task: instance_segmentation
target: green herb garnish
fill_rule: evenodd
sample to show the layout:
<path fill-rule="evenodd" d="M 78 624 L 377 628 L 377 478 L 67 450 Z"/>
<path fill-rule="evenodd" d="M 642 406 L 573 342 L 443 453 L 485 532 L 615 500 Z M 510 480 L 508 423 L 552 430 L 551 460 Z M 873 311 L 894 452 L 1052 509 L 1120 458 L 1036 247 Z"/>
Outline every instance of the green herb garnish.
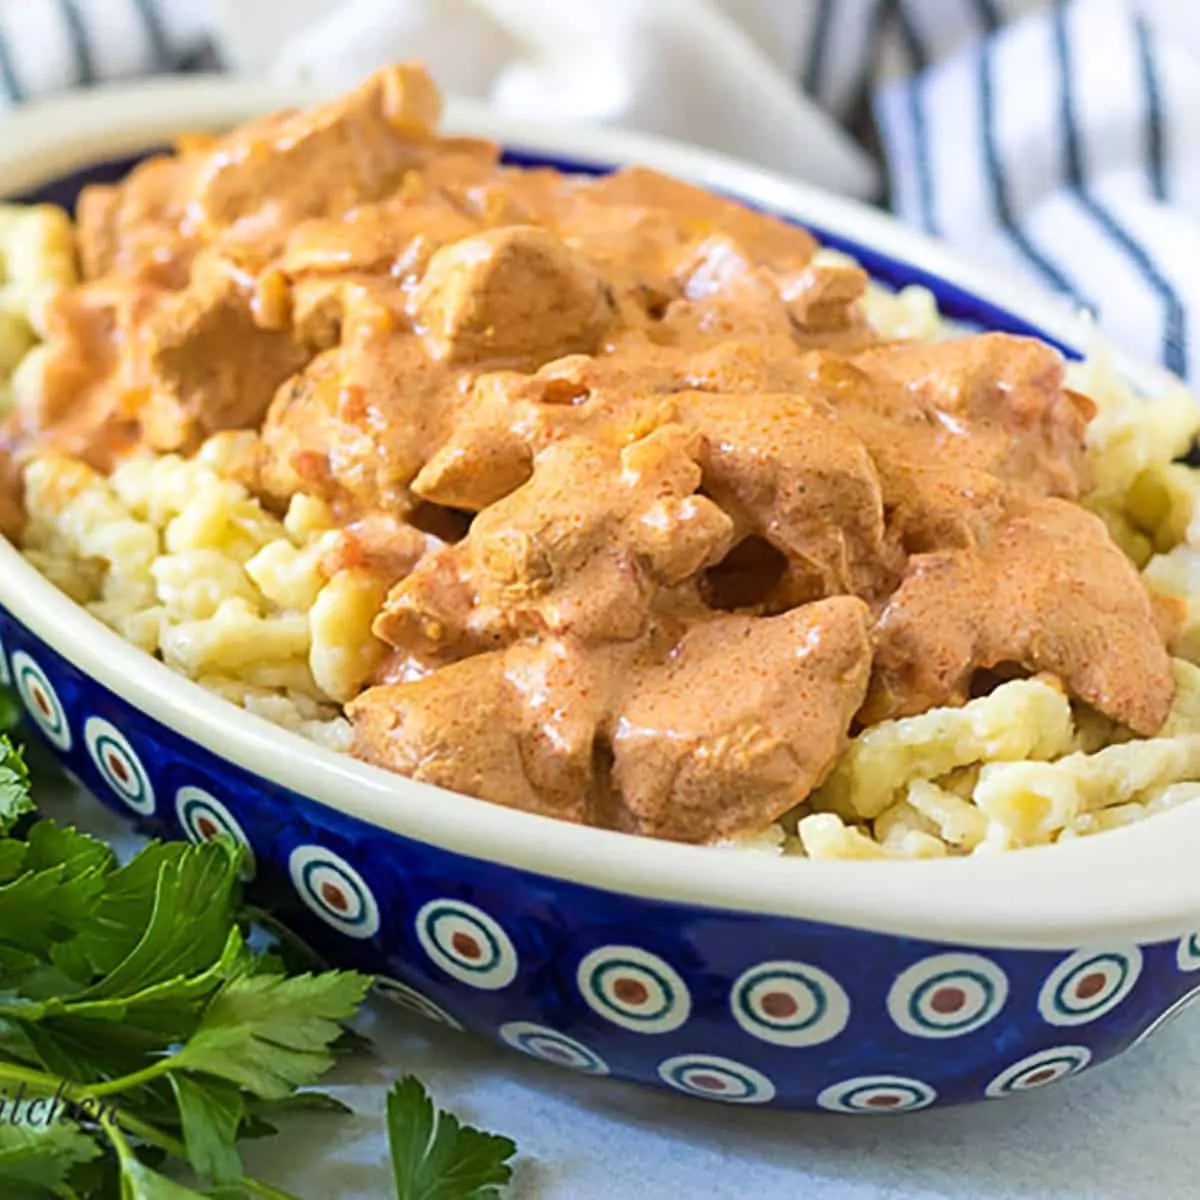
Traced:
<path fill-rule="evenodd" d="M 286 1193 L 244 1175 L 238 1141 L 276 1132 L 272 1121 L 295 1109 L 346 1110 L 337 1100 L 308 1089 L 326 1074 L 338 1053 L 361 1042 L 341 1024 L 358 1010 L 372 980 L 355 972 L 300 969 L 293 948 L 252 949 L 239 876 L 243 852 L 230 842 L 149 844 L 123 866 L 105 843 L 50 820 L 34 820 L 28 768 L 18 747 L 0 734 L 0 931 L 0 1195 L 7 1200 L 178 1200 L 200 1197 L 289 1199 Z M 462 1125 L 451 1114 L 437 1112 L 420 1083 L 406 1076 L 387 1098 L 387 1120 L 398 1200 L 494 1200 L 511 1176 L 512 1142 Z M 189 1187 L 163 1172 L 172 1159 L 191 1168 L 198 1185 Z"/>
<path fill-rule="evenodd" d="M 411 1075 L 396 1082 L 387 1100 L 388 1135 L 398 1200 L 495 1200 L 512 1175 L 508 1161 L 517 1150 L 512 1140 L 462 1125 L 451 1113 L 436 1110 L 422 1084 Z"/>

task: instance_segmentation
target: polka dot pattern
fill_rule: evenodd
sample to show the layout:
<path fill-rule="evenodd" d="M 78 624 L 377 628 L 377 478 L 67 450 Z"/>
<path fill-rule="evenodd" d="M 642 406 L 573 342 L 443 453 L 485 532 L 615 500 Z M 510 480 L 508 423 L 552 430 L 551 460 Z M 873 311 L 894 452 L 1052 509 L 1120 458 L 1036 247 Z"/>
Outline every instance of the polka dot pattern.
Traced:
<path fill-rule="evenodd" d="M 499 990 L 509 985 L 516 976 L 519 962 L 513 943 L 501 925 L 479 907 L 458 900 L 440 899 L 425 904 L 415 918 L 415 928 L 420 943 L 435 964 L 452 977 L 475 988 L 486 990 Z"/>
<path fill-rule="evenodd" d="M 156 806 L 155 792 L 149 777 L 139 757 L 123 734 L 111 723 L 94 715 L 86 721 L 83 733 L 85 746 L 95 768 L 112 793 L 135 813 L 145 816 L 154 813 Z"/>
<path fill-rule="evenodd" d="M 401 981 L 387 977 L 377 977 L 374 989 L 381 995 L 399 1006 L 433 1021 L 458 1029 L 462 1028 L 461 1023 L 442 1007 L 415 989 Z"/>
<path fill-rule="evenodd" d="M 992 1020 L 1002 1011 L 1008 996 L 1008 980 L 1005 972 L 989 959 L 973 954 L 952 953 L 933 956 L 913 964 L 897 977 L 888 993 L 887 1006 L 892 1019 L 901 1030 L 913 1036 L 927 1038 L 952 1038 L 973 1032 Z"/>
<path fill-rule="evenodd" d="M 576 975 L 578 989 L 587 1005 L 607 1020 L 626 1029 L 647 1034 L 664 1033 L 682 1027 L 691 1013 L 691 994 L 679 973 L 660 957 L 634 946 L 615 945 L 598 948 L 586 955 L 580 963 Z"/>
<path fill-rule="evenodd" d="M 12 654 L 11 667 L 12 679 L 26 712 L 45 738 L 60 751 L 69 752 L 73 743 L 72 733 L 65 711 L 53 686 L 37 662 L 23 650 Z"/>
<path fill-rule="evenodd" d="M 314 845 L 300 845 L 289 856 L 289 873 L 299 897 L 308 908 L 329 925 L 347 936 L 357 939 L 366 939 L 374 936 L 380 928 L 380 912 L 375 897 L 361 876 L 350 864 L 330 850 Z"/>
<path fill-rule="evenodd" d="M 1035 1089 L 1082 1071 L 1091 1061 L 1092 1053 L 1086 1046 L 1068 1045 L 1041 1050 L 1024 1058 L 1008 1067 L 994 1078 L 986 1087 L 985 1094 L 992 1099 Z"/>
<path fill-rule="evenodd" d="M 776 1094 L 775 1086 L 768 1077 L 756 1069 L 722 1056 L 696 1053 L 676 1056 L 663 1061 L 658 1068 L 659 1077 L 670 1086 L 682 1092 L 707 1099 L 740 1104 L 768 1104 Z"/>
<path fill-rule="evenodd" d="M 519 1021 L 503 1024 L 498 1033 L 507 1044 L 533 1057 L 591 1075 L 607 1075 L 610 1069 L 600 1056 L 580 1042 L 545 1026 L 530 1022 Z"/>
<path fill-rule="evenodd" d="M 201 788 L 189 785 L 177 790 L 175 803 L 177 817 L 188 839 L 194 843 L 201 844 L 223 834 L 229 837 L 247 852 L 241 873 L 245 879 L 254 876 L 254 861 L 253 850 L 242 827 L 227 807 L 209 792 Z"/>
<path fill-rule="evenodd" d="M 924 1081 L 896 1075 L 865 1075 L 830 1085 L 821 1091 L 817 1098 L 817 1106 L 828 1111 L 841 1113 L 878 1115 L 915 1111 L 932 1105 L 938 1096 L 935 1089 Z"/>
<path fill-rule="evenodd" d="M 1200 984 L 1185 993 L 1155 1019 L 1137 1036 L 1132 1045 L 1141 1045 L 1186 1010 L 1200 1001 Z"/>
<path fill-rule="evenodd" d="M 730 994 L 730 1006 L 734 1019 L 743 1030 L 760 1040 L 783 1046 L 809 1046 L 831 1041 L 846 1027 L 850 1016 L 850 1001 L 841 985 L 827 972 L 805 963 L 779 960 L 762 963 L 744 972 L 734 984 Z"/>
<path fill-rule="evenodd" d="M 1112 1011 L 1128 996 L 1139 978 L 1142 968 L 1142 954 L 1135 946 L 1116 949 L 1086 950 L 1070 955 L 1054 968 L 1043 985 L 1038 1000 L 1038 1011 L 1048 1023 L 1055 1026 L 1074 1026 L 1089 1023 Z"/>
<path fill-rule="evenodd" d="M 1180 940 L 1176 949 L 1176 963 L 1180 971 L 1191 972 L 1200 970 L 1200 930 L 1187 935 Z"/>

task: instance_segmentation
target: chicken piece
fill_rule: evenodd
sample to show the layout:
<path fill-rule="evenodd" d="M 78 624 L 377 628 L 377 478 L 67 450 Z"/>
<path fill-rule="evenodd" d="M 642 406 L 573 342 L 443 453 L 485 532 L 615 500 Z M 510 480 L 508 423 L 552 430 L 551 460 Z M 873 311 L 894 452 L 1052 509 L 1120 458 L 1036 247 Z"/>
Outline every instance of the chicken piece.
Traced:
<path fill-rule="evenodd" d="M 582 251 L 600 269 L 613 290 L 624 323 L 634 329 L 659 320 L 670 301 L 680 296 L 679 257 L 687 243 L 676 217 L 668 210 L 637 205 L 623 206 L 593 202 L 589 192 L 597 185 L 592 180 L 567 193 L 568 204 L 559 204 L 549 212 L 549 223 L 567 244 Z M 561 183 L 555 192 L 562 196 Z M 544 217 L 534 223 L 547 223 Z"/>
<path fill-rule="evenodd" d="M 321 560 L 322 573 L 329 579 L 342 570 L 364 570 L 375 576 L 390 588 L 408 575 L 430 547 L 430 539 L 419 530 L 386 513 L 377 512 L 364 515 L 339 530 L 332 546 Z"/>
<path fill-rule="evenodd" d="M 820 399 L 807 400 L 798 395 L 753 395 L 735 398 L 687 392 L 678 398 L 681 421 L 703 435 L 701 459 L 705 489 L 742 527 L 756 532 L 789 557 L 799 573 L 816 575 L 822 596 L 845 593 L 873 596 L 891 581 L 885 549 L 882 493 L 876 470 L 860 439 L 833 418 L 831 411 Z"/>
<path fill-rule="evenodd" d="M 643 631 L 656 587 L 677 584 L 722 558 L 732 543 L 733 523 L 710 499 L 694 494 L 701 481 L 699 438 L 679 426 L 666 426 L 616 452 L 589 441 L 574 438 L 551 444 L 536 457 L 530 481 L 477 515 L 465 540 L 429 556 L 389 596 L 373 630 L 395 648 L 417 652 L 473 652 L 529 634 L 571 635 L 587 643 L 630 640 Z"/>
<path fill-rule="evenodd" d="M 623 825 L 633 832 L 683 841 L 710 842 L 766 826 L 804 799 L 825 777 L 848 740 L 848 727 L 867 690 L 871 660 L 868 607 L 856 598 L 837 596 L 770 618 L 735 616 L 715 618 L 692 627 L 666 662 L 637 671 L 617 712 L 613 740 L 613 783 L 623 806 Z"/>
<path fill-rule="evenodd" d="M 654 395 L 655 386 L 669 391 L 672 381 L 660 362 L 639 358 L 634 365 L 617 357 L 572 355 L 545 365 L 532 375 L 502 370 L 478 376 L 446 440 L 413 481 L 412 490 L 429 502 L 477 512 L 509 494 L 529 478 L 535 453 L 567 437 L 587 437 L 615 451 L 660 426 L 676 422 L 677 408 L 672 397 Z"/>
<path fill-rule="evenodd" d="M 329 500 L 343 502 L 360 511 L 384 510 L 403 515 L 415 505 L 409 485 L 439 444 L 445 440 L 457 409 L 464 403 L 465 376 L 429 359 L 401 316 L 375 291 L 355 287 L 346 293 L 340 345 L 314 358 L 304 373 L 282 386 L 272 401 L 263 426 L 263 485 L 268 494 L 285 498 L 302 485 Z"/>
<path fill-rule="evenodd" d="M 817 392 L 809 359 L 797 356 L 794 340 L 789 336 L 750 340 L 734 338 L 700 350 L 689 348 L 687 353 L 677 359 L 674 372 L 677 388 L 732 395 L 751 393 L 798 393 L 808 397 Z"/>
<path fill-rule="evenodd" d="M 354 727 L 353 753 L 359 757 L 415 779 L 510 807 L 579 822 L 601 820 L 606 779 L 596 777 L 594 748 L 598 732 L 628 652 L 585 651 L 569 640 L 550 639 L 537 646 L 520 645 L 446 666 L 417 681 L 372 687 L 346 706 Z"/>
<path fill-rule="evenodd" d="M 189 450 L 213 432 L 257 426 L 278 385 L 306 362 L 311 352 L 285 331 L 267 331 L 256 325 L 252 309 L 253 291 L 231 263 L 207 251 L 197 258 L 190 285 L 174 292 L 114 275 L 59 293 L 46 308 L 47 334 L 39 388 L 29 390 L 21 416 L 25 431 L 65 453 L 79 454 L 101 469 L 108 469 L 117 454 L 139 438 L 156 450 Z"/>
<path fill-rule="evenodd" d="M 138 381 L 147 389 L 147 400 L 139 412 L 146 444 L 159 451 L 188 450 L 216 431 L 255 427 L 261 422 L 277 388 L 308 361 L 312 353 L 287 330 L 265 330 L 256 322 L 252 304 L 254 293 L 232 263 L 208 252 L 197 259 L 188 289 L 164 297 L 137 333 L 146 376 Z"/>
<path fill-rule="evenodd" d="M 186 205 L 186 190 L 195 169 L 192 160 L 156 156 L 138 165 L 117 185 L 91 185 L 81 190 L 76 210 L 76 242 L 83 279 L 93 280 L 115 271 L 135 275 L 148 282 L 173 289 L 184 285 L 193 254 L 200 244 L 192 232 L 183 228 Z"/>
<path fill-rule="evenodd" d="M 858 266 L 824 264 L 811 265 L 781 278 L 778 285 L 781 297 L 788 304 L 791 317 L 806 334 L 822 335 L 822 341 L 828 343 L 828 334 L 852 330 L 870 341 L 865 314 L 860 305 L 868 284 L 868 275 Z"/>
<path fill-rule="evenodd" d="M 681 274 L 683 299 L 669 306 L 664 323 L 676 341 L 697 344 L 714 340 L 712 334 L 720 332 L 719 343 L 732 339 L 777 340 L 791 339 L 828 346 L 855 346 L 876 340 L 858 303 L 866 289 L 867 275 L 857 267 L 806 264 L 789 272 L 758 264 L 731 238 L 722 234 L 708 237 L 694 249 L 694 257 L 684 263 Z"/>
<path fill-rule="evenodd" d="M 189 213 L 200 235 L 253 249 L 256 257 L 266 257 L 280 249 L 290 229 L 305 219 L 336 216 L 357 205 L 380 198 L 395 188 L 406 172 L 421 165 L 434 143 L 434 127 L 440 114 L 440 101 L 434 83 L 423 69 L 409 64 L 382 68 L 347 95 L 306 111 L 277 113 L 239 127 L 219 142 L 219 151 L 202 159 L 193 184 Z"/>
<path fill-rule="evenodd" d="M 97 470 L 108 471 L 120 455 L 136 444 L 140 432 L 136 414 L 145 394 L 140 361 L 131 351 L 138 330 L 150 319 L 163 293 L 153 288 L 131 285 L 107 278 L 61 291 L 45 306 L 47 340 L 38 351 L 36 386 L 22 388 L 6 423 L 16 458 L 44 448 L 82 459 Z"/>
<path fill-rule="evenodd" d="M 481 377 L 475 383 L 470 400 L 446 441 L 422 468 L 412 483 L 412 491 L 427 502 L 471 512 L 480 512 L 522 486 L 532 474 L 535 449 L 529 435 L 538 422 L 537 403 L 514 394 L 507 388 L 508 378 L 500 373 Z"/>
<path fill-rule="evenodd" d="M 993 544 L 975 551 L 934 553 L 911 558 L 904 580 L 880 616 L 875 631 L 877 650 L 871 692 L 859 720 L 867 723 L 965 701 L 975 671 L 1016 664 L 1030 673 L 1045 672 L 1058 676 L 1070 693 L 1143 736 L 1154 736 L 1166 718 L 1174 691 L 1169 657 L 1156 624 L 1156 613 L 1138 571 L 1111 540 L 1101 519 L 1073 504 L 1053 497 L 1023 506 L 996 532 Z"/>
<path fill-rule="evenodd" d="M 874 381 L 886 382 L 903 391 L 909 405 L 923 409 L 947 435 L 940 440 L 941 453 L 1047 495 L 1076 499 L 1086 483 L 1085 428 L 1096 410 L 1089 400 L 1063 387 L 1064 363 L 1060 353 L 1042 341 L 1003 334 L 987 334 L 940 342 L 885 346 L 856 355 L 852 362 Z"/>
<path fill-rule="evenodd" d="M 342 498 L 332 476 L 328 460 L 329 448 L 336 441 L 339 431 L 336 414 L 339 388 L 340 352 L 336 349 L 317 354 L 305 369 L 284 381 L 276 391 L 264 419 L 260 437 L 257 490 L 283 508 L 292 495 L 302 491 L 330 500 Z"/>
<path fill-rule="evenodd" d="M 737 243 L 755 264 L 766 263 L 780 270 L 800 269 L 807 264 L 816 249 L 816 241 L 803 229 L 682 181 L 643 167 L 631 167 L 589 182 L 584 196 L 589 203 L 667 210 L 685 239 L 703 240 L 717 230 Z"/>
<path fill-rule="evenodd" d="M 550 359 L 573 353 L 593 351 L 616 313 L 603 279 L 590 262 L 549 232 L 531 225 L 494 229 L 446 246 L 435 254 L 412 299 L 411 313 L 434 357 L 449 364 L 509 361 L 537 366 Z"/>

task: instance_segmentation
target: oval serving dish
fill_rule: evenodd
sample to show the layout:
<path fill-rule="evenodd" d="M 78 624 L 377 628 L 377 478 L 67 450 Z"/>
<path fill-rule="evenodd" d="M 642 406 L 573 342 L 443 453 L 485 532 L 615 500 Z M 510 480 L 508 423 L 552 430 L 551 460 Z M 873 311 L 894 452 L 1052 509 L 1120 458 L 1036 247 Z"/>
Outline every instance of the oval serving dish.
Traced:
<path fill-rule="evenodd" d="M 852 1113 L 890 1113 L 1014 1094 L 1078 1073 L 1140 1042 L 1200 994 L 1200 880 L 1192 848 L 1200 845 L 1200 806 L 1186 807 L 1102 836 L 1008 855 L 902 863 L 812 862 L 665 843 L 556 822 L 419 784 L 305 742 L 207 693 L 122 641 L 54 588 L 0 538 L 0 681 L 15 687 L 35 727 L 76 778 L 149 835 L 203 839 L 225 831 L 250 847 L 258 887 L 295 909 L 301 930 L 334 961 L 381 975 L 381 989 L 407 1007 L 561 1065 L 729 1102 Z M 497 139 L 511 160 L 591 173 L 633 161 L 687 178 L 809 226 L 825 244 L 852 254 L 882 283 L 930 287 L 945 316 L 983 328 L 1039 336 L 1077 356 L 1087 331 L 1047 302 L 956 264 L 941 248 L 871 211 L 712 155 L 641 137 L 519 125 L 467 106 L 451 105 L 446 126 Z M 7 119 L 0 154 L 0 195 L 70 204 L 83 183 L 118 177 L 141 154 L 181 130 L 226 127 L 252 114 L 314 98 L 269 87 L 205 79 L 137 85 L 47 104 Z M 1121 364 L 1136 387 L 1153 394 L 1165 381 L 1158 371 Z"/>

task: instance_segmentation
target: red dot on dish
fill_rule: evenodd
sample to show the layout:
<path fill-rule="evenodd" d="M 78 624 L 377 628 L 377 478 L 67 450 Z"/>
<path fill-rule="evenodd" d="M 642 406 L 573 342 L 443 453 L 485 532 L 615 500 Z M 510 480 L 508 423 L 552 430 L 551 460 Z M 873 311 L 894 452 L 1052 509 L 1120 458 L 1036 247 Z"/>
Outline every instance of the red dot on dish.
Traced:
<path fill-rule="evenodd" d="M 562 1047 L 554 1045 L 546 1045 L 542 1047 L 542 1053 L 545 1057 L 559 1061 L 568 1061 L 571 1057 L 570 1053 Z"/>
<path fill-rule="evenodd" d="M 760 1004 L 763 1013 L 772 1018 L 784 1019 L 795 1016 L 799 1007 L 794 997 L 784 992 L 771 992 L 762 997 Z"/>
<path fill-rule="evenodd" d="M 1050 1081 L 1056 1074 L 1055 1069 L 1051 1067 L 1044 1067 L 1027 1076 L 1023 1082 L 1027 1085 L 1038 1085 Z"/>
<path fill-rule="evenodd" d="M 37 685 L 32 685 L 31 690 L 36 707 L 47 717 L 51 717 L 52 713 L 48 699 L 41 687 Z"/>
<path fill-rule="evenodd" d="M 690 1081 L 693 1086 L 708 1091 L 722 1091 L 726 1090 L 726 1081 L 720 1077 L 713 1075 L 701 1074 L 692 1076 Z"/>
<path fill-rule="evenodd" d="M 1077 997 L 1084 1000 L 1092 998 L 1102 991 L 1106 984 L 1106 976 L 1100 972 L 1093 972 L 1081 978 L 1074 989 Z"/>
<path fill-rule="evenodd" d="M 948 1015 L 960 1012 L 966 1004 L 966 995 L 962 988 L 954 986 L 945 986 L 937 989 L 930 998 L 930 1006 L 935 1013 Z"/>
<path fill-rule="evenodd" d="M 322 883 L 320 887 L 320 894 L 322 899 L 329 907 L 341 912 L 346 912 L 350 906 L 343 891 L 334 884 L 328 881 Z"/>
<path fill-rule="evenodd" d="M 614 982 L 613 989 L 614 997 L 625 1004 L 637 1005 L 644 1004 L 649 996 L 648 988 L 642 982 L 636 979 L 628 977 L 621 977 Z"/>
<path fill-rule="evenodd" d="M 128 767 L 122 759 L 114 753 L 109 753 L 106 757 L 106 763 L 112 775 L 122 784 L 130 782 L 130 772 Z"/>
<path fill-rule="evenodd" d="M 201 816 L 196 819 L 195 827 L 200 836 L 206 839 L 214 837 L 219 832 L 218 827 L 208 816 Z"/>
<path fill-rule="evenodd" d="M 451 938 L 451 946 L 454 951 L 466 958 L 476 960 L 482 957 L 482 950 L 477 940 L 470 935 L 462 931 L 456 931 Z"/>
<path fill-rule="evenodd" d="M 865 1102 L 867 1106 L 874 1108 L 892 1108 L 902 1103 L 901 1097 L 891 1094 L 882 1094 L 867 1098 Z"/>

